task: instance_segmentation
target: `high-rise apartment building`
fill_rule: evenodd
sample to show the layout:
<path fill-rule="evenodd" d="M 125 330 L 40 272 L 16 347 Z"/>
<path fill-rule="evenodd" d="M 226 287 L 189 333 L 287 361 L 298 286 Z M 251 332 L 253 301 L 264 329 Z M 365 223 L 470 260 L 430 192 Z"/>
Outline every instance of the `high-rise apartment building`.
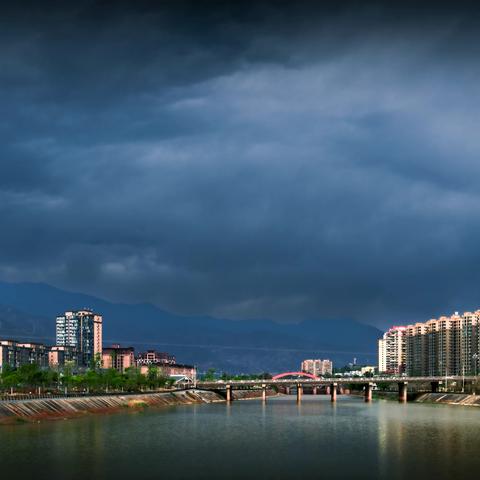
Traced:
<path fill-rule="evenodd" d="M 333 371 L 333 365 L 332 361 L 327 359 L 323 360 L 319 359 L 306 359 L 301 364 L 301 371 L 307 373 L 311 374 L 315 376 L 320 376 L 331 375 Z"/>
<path fill-rule="evenodd" d="M 476 375 L 479 367 L 480 338 L 479 334 L 480 318 L 480 311 L 474 312 L 465 312 L 462 316 L 457 313 L 449 317 L 445 316 L 422 323 L 407 326 L 406 346 L 407 358 L 407 374 L 414 376 Z"/>
<path fill-rule="evenodd" d="M 378 340 L 378 369 L 379 373 L 383 373 L 386 372 L 386 339 L 382 338 Z"/>
<path fill-rule="evenodd" d="M 405 343 L 404 339 L 405 327 L 398 326 L 394 326 L 387 331 L 380 340 L 378 345 L 379 351 L 379 373 L 398 374 L 402 374 L 405 370 Z"/>
<path fill-rule="evenodd" d="M 379 342 L 379 371 L 386 373 L 402 373 L 401 369 L 394 368 L 401 351 L 403 353 L 405 372 L 409 376 L 477 375 L 480 371 L 480 310 L 473 312 L 466 312 L 460 316 L 457 311 L 453 316 L 444 316 L 404 327 L 395 327 L 397 332 L 393 333 L 391 328 Z"/>
<path fill-rule="evenodd" d="M 405 332 L 404 341 L 405 339 L 405 356 L 406 372 L 408 375 L 421 376 L 423 373 L 428 371 L 428 348 L 428 336 L 426 335 L 428 328 L 425 323 L 415 323 L 417 324 L 407 326 Z"/>
<path fill-rule="evenodd" d="M 56 346 L 74 347 L 77 351 L 79 364 L 83 366 L 87 366 L 94 360 L 98 358 L 101 359 L 102 351 L 102 316 L 95 313 L 91 310 L 86 309 L 75 311 L 68 311 L 56 318 Z"/>

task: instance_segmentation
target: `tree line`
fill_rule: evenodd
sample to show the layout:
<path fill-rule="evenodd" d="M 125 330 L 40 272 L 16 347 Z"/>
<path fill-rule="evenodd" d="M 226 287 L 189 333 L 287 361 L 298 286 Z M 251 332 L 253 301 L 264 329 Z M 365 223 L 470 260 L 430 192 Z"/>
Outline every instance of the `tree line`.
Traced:
<path fill-rule="evenodd" d="M 63 369 L 41 368 L 36 364 L 29 364 L 14 368 L 5 365 L 0 375 L 0 389 L 9 392 L 28 392 L 33 389 L 46 391 L 67 393 L 72 392 L 104 393 L 113 392 L 136 392 L 170 387 L 175 383 L 173 379 L 163 376 L 160 369 L 153 365 L 149 366 L 147 374 L 142 374 L 138 368 L 131 367 L 122 372 L 112 369 L 90 368 L 82 372 L 75 372 L 72 365 L 66 365 Z"/>
<path fill-rule="evenodd" d="M 265 380 L 272 379 L 272 375 L 267 372 L 256 374 L 232 374 L 225 372 L 217 372 L 214 368 L 209 368 L 203 375 L 199 375 L 201 380 L 209 381 L 224 380 L 222 381 L 233 380 Z"/>

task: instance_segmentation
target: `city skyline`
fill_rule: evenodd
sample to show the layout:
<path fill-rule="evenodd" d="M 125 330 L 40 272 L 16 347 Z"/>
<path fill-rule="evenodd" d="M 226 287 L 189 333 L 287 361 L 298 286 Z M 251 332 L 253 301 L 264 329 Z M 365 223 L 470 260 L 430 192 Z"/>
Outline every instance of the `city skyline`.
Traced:
<path fill-rule="evenodd" d="M 0 374 L 8 374 L 12 371 L 20 371 L 27 366 L 34 367 L 44 372 L 50 369 L 58 374 L 72 371 L 77 374 L 107 370 L 114 370 L 121 374 L 125 374 L 131 370 L 146 378 L 159 377 L 172 378 L 192 383 L 196 382 L 197 370 L 196 366 L 177 363 L 176 357 L 165 352 L 160 352 L 152 349 L 135 353 L 135 348 L 131 346 L 126 347 L 119 344 L 109 344 L 103 341 L 103 316 L 89 307 L 78 310 L 71 309 L 57 316 L 52 324 L 55 328 L 55 345 L 50 345 L 33 341 L 20 341 L 9 338 L 3 338 L 0 331 Z"/>

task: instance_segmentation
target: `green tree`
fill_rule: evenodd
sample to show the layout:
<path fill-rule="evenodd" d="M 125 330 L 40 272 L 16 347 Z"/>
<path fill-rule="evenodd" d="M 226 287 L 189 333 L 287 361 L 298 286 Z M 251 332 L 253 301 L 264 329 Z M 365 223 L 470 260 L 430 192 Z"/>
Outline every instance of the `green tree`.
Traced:
<path fill-rule="evenodd" d="M 17 371 L 8 365 L 7 365 L 2 369 L 1 379 L 2 389 L 7 390 L 11 390 L 18 386 L 20 382 L 20 378 Z"/>
<path fill-rule="evenodd" d="M 19 376 L 20 382 L 23 386 L 32 387 L 36 387 L 42 385 L 44 377 L 43 372 L 37 364 L 33 363 L 34 364 L 26 364 L 19 367 L 17 371 Z"/>
<path fill-rule="evenodd" d="M 100 370 L 102 366 L 102 358 L 100 353 L 96 353 L 92 359 L 91 359 L 89 367 L 92 370 Z M 112 364 L 113 366 L 114 362 L 112 362 Z"/>
<path fill-rule="evenodd" d="M 204 380 L 209 381 L 213 381 L 216 379 L 215 372 L 216 374 L 216 370 L 213 368 L 211 368 L 207 370 L 207 371 L 204 375 Z"/>

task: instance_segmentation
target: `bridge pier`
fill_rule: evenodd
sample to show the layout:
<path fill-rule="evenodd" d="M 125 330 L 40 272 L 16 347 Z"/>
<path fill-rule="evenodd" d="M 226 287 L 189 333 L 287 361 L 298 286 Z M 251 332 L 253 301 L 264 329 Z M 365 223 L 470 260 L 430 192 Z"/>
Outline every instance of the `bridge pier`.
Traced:
<path fill-rule="evenodd" d="M 332 383 L 330 386 L 331 403 L 332 402 L 336 402 L 337 398 L 337 383 Z"/>
<path fill-rule="evenodd" d="M 286 395 L 290 395 L 290 386 L 286 386 L 285 389 L 285 391 Z"/>
<path fill-rule="evenodd" d="M 364 398 L 365 402 L 371 402 L 372 400 L 372 393 L 373 387 L 372 383 L 367 383 L 365 386 L 365 393 Z"/>
<path fill-rule="evenodd" d="M 267 398 L 266 389 L 266 385 L 264 384 L 262 384 L 262 401 L 265 402 L 266 402 Z"/>
<path fill-rule="evenodd" d="M 317 388 L 315 385 L 312 390 L 312 394 L 315 395 L 317 395 Z"/>
<path fill-rule="evenodd" d="M 400 382 L 398 384 L 398 388 L 399 396 L 398 398 L 399 402 L 403 403 L 407 402 L 407 388 L 408 382 Z"/>
<path fill-rule="evenodd" d="M 298 384 L 297 385 L 297 403 L 300 403 L 301 401 L 302 396 L 303 392 L 303 388 L 302 385 Z"/>
<path fill-rule="evenodd" d="M 229 403 L 231 402 L 233 398 L 232 397 L 232 388 L 230 384 L 226 385 L 226 399 L 227 403 Z"/>

